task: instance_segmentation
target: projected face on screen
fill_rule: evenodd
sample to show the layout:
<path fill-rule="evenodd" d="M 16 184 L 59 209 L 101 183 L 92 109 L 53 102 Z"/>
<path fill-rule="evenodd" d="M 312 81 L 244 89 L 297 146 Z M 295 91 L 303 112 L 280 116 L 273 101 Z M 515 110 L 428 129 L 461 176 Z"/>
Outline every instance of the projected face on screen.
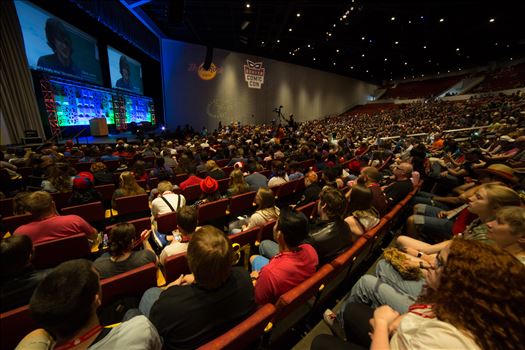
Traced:
<path fill-rule="evenodd" d="M 47 45 L 52 49 L 54 53 L 50 55 L 46 55 L 42 56 L 38 59 L 37 66 L 65 72 L 74 75 L 79 75 L 80 73 L 79 69 L 74 64 L 72 57 L 73 50 L 72 43 L 69 33 L 66 30 L 62 22 L 54 18 L 49 18 L 46 22 L 45 30 L 47 42 Z"/>
<path fill-rule="evenodd" d="M 15 4 L 24 40 L 24 44 L 28 63 L 31 69 L 37 70 L 82 80 L 93 83 L 102 84 L 102 77 L 97 42 L 94 38 L 86 34 L 70 24 L 58 18 L 27 1 L 16 0 Z"/>
<path fill-rule="evenodd" d="M 129 91 L 140 94 L 143 94 L 142 83 L 142 77 L 141 64 L 137 61 L 110 47 L 108 47 L 108 58 L 110 70 L 110 78 L 112 87 Z"/>
<path fill-rule="evenodd" d="M 133 86 L 130 77 L 130 67 L 127 59 L 126 56 L 121 56 L 119 62 L 119 69 L 121 76 L 121 78 L 117 80 L 116 85 L 116 87 L 122 88 L 124 89 L 133 90 Z"/>

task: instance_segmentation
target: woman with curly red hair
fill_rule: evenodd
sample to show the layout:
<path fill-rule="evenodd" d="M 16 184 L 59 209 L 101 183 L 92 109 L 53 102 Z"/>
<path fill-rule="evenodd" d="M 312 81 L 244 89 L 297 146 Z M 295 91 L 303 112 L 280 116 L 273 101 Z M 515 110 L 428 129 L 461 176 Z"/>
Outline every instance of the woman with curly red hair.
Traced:
<path fill-rule="evenodd" d="M 323 335 L 317 337 L 312 344 L 312 349 L 355 349 L 359 348 L 386 349 L 521 349 L 525 341 L 525 266 L 517 259 L 505 251 L 477 241 L 456 238 L 437 255 L 435 266 L 426 276 L 427 286 L 415 304 L 410 307 L 408 313 L 401 315 L 388 306 L 384 305 L 374 310 L 366 305 L 355 303 L 349 304 L 344 312 L 346 336 L 350 341 L 354 342 L 353 346 L 336 338 Z M 369 318 L 372 329 L 367 326 Z M 368 335 L 371 331 L 371 341 Z"/>

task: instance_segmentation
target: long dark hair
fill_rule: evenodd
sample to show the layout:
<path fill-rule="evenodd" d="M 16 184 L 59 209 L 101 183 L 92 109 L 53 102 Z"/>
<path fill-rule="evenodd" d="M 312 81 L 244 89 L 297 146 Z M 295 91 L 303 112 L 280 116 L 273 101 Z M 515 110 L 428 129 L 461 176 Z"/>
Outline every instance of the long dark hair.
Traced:
<path fill-rule="evenodd" d="M 108 240 L 108 251 L 112 257 L 117 257 L 131 250 L 132 248 L 136 233 L 135 226 L 129 223 L 118 223 L 113 227 L 109 233 Z"/>
<path fill-rule="evenodd" d="M 373 199 L 372 191 L 368 188 L 356 182 L 352 187 L 350 194 L 349 201 L 347 208 L 347 216 L 358 210 L 367 210 L 371 208 Z"/>

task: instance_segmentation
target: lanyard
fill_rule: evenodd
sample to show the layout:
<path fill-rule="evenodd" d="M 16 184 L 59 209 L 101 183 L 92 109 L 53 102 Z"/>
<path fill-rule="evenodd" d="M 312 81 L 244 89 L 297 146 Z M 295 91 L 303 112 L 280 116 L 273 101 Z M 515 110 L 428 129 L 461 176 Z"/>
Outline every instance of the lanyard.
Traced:
<path fill-rule="evenodd" d="M 98 325 L 92 328 L 82 335 L 71 340 L 61 345 L 54 348 L 54 350 L 65 350 L 70 349 L 84 342 L 95 335 L 102 329 L 102 325 Z"/>
<path fill-rule="evenodd" d="M 414 304 L 410 306 L 408 310 L 409 312 L 424 318 L 435 318 L 435 316 L 432 310 L 433 304 Z M 419 312 L 415 310 L 422 310 L 422 312 Z"/>

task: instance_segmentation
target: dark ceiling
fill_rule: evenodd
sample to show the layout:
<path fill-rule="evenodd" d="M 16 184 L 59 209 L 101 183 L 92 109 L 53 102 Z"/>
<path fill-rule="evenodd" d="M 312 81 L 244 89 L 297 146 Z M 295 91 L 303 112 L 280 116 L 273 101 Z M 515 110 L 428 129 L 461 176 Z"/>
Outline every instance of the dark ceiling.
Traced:
<path fill-rule="evenodd" d="M 507 61 L 525 56 L 525 1 L 446 1 L 428 0 L 401 1 L 397 0 L 303 1 L 265 1 L 249 0 L 245 1 L 193 0 L 126 0 L 133 3 L 152 19 L 168 38 L 271 58 L 375 82 L 394 80 L 440 74 L 485 64 L 495 61 Z"/>

